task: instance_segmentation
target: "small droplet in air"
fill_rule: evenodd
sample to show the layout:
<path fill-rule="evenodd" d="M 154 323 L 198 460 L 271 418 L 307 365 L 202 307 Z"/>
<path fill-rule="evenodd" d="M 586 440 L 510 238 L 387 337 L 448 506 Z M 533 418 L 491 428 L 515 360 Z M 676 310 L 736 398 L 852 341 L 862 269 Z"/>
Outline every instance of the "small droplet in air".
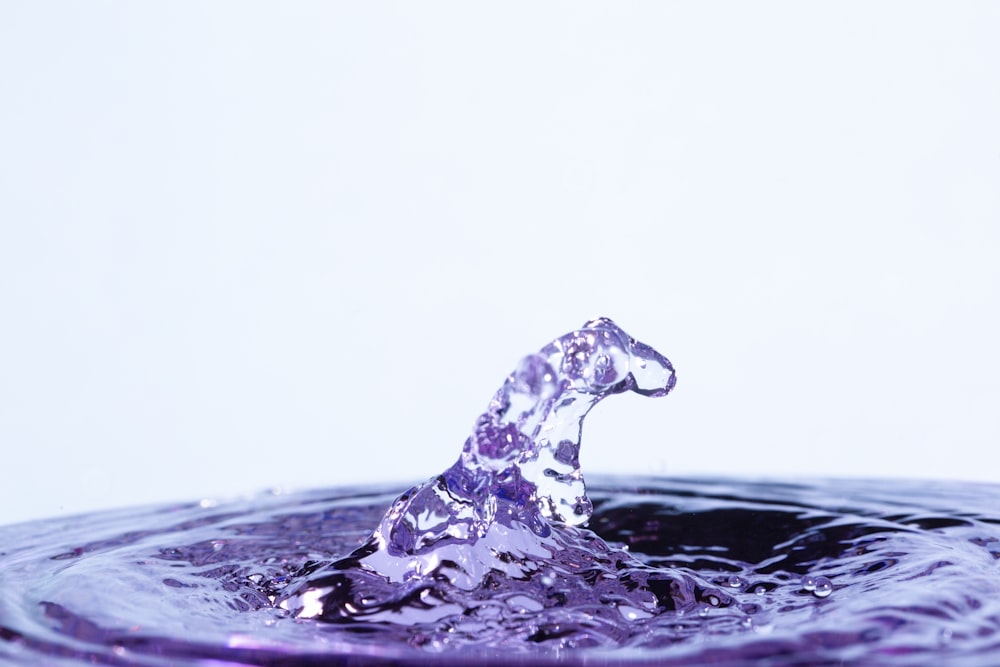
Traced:
<path fill-rule="evenodd" d="M 816 578 L 809 575 L 806 575 L 801 578 L 800 582 L 803 589 L 807 591 L 814 591 L 816 588 Z"/>

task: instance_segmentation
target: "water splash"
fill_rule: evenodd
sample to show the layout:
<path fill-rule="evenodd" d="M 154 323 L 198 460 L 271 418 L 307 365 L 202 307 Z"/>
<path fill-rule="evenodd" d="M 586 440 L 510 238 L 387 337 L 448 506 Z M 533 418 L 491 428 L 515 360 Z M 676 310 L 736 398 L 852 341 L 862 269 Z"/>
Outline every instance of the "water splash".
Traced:
<path fill-rule="evenodd" d="M 440 475 L 404 493 L 393 504 L 367 542 L 348 557 L 328 565 L 310 564 L 302 574 L 305 580 L 282 594 L 279 605 L 301 618 L 389 620 L 402 623 L 426 622 L 465 612 L 489 580 L 491 597 L 510 595 L 516 612 L 560 605 L 555 589 L 578 596 L 596 590 L 595 602 L 606 590 L 579 586 L 578 567 L 597 556 L 615 567 L 600 574 L 625 586 L 643 588 L 625 600 L 634 618 L 667 607 L 674 608 L 677 594 L 666 599 L 636 580 L 627 553 L 611 548 L 593 534 L 570 530 L 590 519 L 593 509 L 579 464 L 580 440 L 583 420 L 596 403 L 610 395 L 631 391 L 647 396 L 665 396 L 675 385 L 675 374 L 669 359 L 630 336 L 607 317 L 590 321 L 521 360 L 479 418 L 456 463 Z"/>
<path fill-rule="evenodd" d="M 398 497 L 392 488 L 341 488 L 220 503 L 207 502 L 110 512 L 0 527 L 0 664 L 130 665 L 221 664 L 258 665 L 424 665 L 432 657 L 439 664 L 761 664 L 797 667 L 805 664 L 992 665 L 1000 653 L 1000 486 L 962 483 L 838 480 L 808 483 L 591 477 L 586 487 L 578 465 L 580 426 L 589 409 L 606 395 L 626 391 L 662 396 L 674 385 L 670 362 L 605 320 L 596 320 L 550 344 L 518 365 L 479 420 L 457 463 L 440 476 Z"/>

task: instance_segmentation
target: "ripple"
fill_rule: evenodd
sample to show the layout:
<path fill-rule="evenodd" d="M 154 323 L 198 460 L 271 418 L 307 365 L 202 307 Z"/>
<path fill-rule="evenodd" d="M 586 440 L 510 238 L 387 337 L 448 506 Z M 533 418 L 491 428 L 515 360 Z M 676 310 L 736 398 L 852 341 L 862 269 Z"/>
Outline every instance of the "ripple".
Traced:
<path fill-rule="evenodd" d="M 800 483 L 634 478 L 598 478 L 590 482 L 594 511 L 588 532 L 612 549 L 626 548 L 634 562 L 595 555 L 585 579 L 599 591 L 603 567 L 624 565 L 626 579 L 676 583 L 691 597 L 691 605 L 657 613 L 615 600 L 613 586 L 602 605 L 572 603 L 540 608 L 531 596 L 508 591 L 496 597 L 483 596 L 475 610 L 441 608 L 448 600 L 425 599 L 439 610 L 435 619 L 411 624 L 357 620 L 329 623 L 295 619 L 272 603 L 297 572 L 313 563 L 335 560 L 355 550 L 397 495 L 383 487 L 309 492 L 203 507 L 199 503 L 0 527 L 0 544 L 9 545 L 0 562 L 0 658 L 14 664 L 37 664 L 52 655 L 72 664 L 176 664 L 199 659 L 260 665 L 299 663 L 350 664 L 421 663 L 429 651 L 445 662 L 475 659 L 499 664 L 517 654 L 526 662 L 615 660 L 624 663 L 750 662 L 767 657 L 773 664 L 845 662 L 983 664 L 1000 646 L 1000 574 L 997 563 L 1000 518 L 995 509 L 997 486 L 935 483 L 827 481 Z M 957 520 L 922 529 L 899 515 L 900 506 L 913 514 Z M 538 580 L 556 584 L 566 573 L 539 569 Z"/>

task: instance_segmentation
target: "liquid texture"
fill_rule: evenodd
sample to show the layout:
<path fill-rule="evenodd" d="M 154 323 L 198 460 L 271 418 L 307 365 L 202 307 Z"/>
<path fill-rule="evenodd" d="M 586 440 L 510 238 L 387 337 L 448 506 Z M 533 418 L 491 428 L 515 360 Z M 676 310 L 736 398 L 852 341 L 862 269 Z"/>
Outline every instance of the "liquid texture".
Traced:
<path fill-rule="evenodd" d="M 927 664 L 994 665 L 1000 656 L 1000 486 L 909 482 L 818 481 L 806 483 L 599 477 L 586 486 L 578 464 L 581 422 L 591 407 L 607 395 L 631 391 L 659 397 L 671 390 L 675 379 L 669 361 L 607 320 L 594 320 L 521 361 L 479 419 L 457 462 L 439 476 L 398 496 L 386 487 L 349 488 L 263 497 L 218 505 L 210 502 L 111 512 L 0 527 L 0 664 L 214 665 L 498 664 Z"/>
<path fill-rule="evenodd" d="M 564 620 L 566 608 L 603 607 L 605 600 L 634 609 L 633 614 L 649 615 L 691 600 L 675 581 L 643 568 L 624 551 L 611 548 L 590 532 L 573 528 L 591 519 L 592 507 L 579 465 L 581 425 L 590 408 L 607 396 L 631 390 L 649 396 L 665 396 L 676 383 L 671 362 L 651 348 L 635 340 L 608 319 L 597 319 L 559 338 L 521 361 L 477 420 L 457 462 L 443 474 L 399 496 L 365 544 L 349 556 L 313 572 L 313 565 L 302 572 L 310 578 L 282 593 L 280 605 L 300 618 L 356 622 L 361 620 L 409 625 L 447 621 L 455 636 L 475 637 L 486 628 L 520 623 L 526 610 Z M 513 606 L 500 601 L 509 598 L 516 601 Z"/>

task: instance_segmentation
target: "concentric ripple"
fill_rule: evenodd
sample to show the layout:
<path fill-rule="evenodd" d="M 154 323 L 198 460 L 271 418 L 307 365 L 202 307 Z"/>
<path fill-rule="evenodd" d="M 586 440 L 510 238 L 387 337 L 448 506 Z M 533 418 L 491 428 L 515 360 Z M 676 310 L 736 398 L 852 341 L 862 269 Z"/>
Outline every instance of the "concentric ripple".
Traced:
<path fill-rule="evenodd" d="M 1000 652 L 1000 487 L 987 485 L 844 480 L 798 483 L 601 477 L 589 482 L 594 511 L 588 528 L 578 528 L 576 548 L 594 548 L 590 569 L 571 581 L 566 572 L 540 573 L 552 577 L 553 589 L 570 589 L 563 604 L 539 609 L 514 589 L 497 596 L 482 596 L 481 606 L 413 624 L 362 618 L 334 623 L 299 619 L 272 604 L 291 578 L 311 563 L 336 561 L 362 545 L 397 493 L 386 488 L 341 489 L 275 496 L 209 507 L 196 504 L 97 514 L 0 528 L 0 663 L 86 665 L 250 664 L 422 664 L 432 652 L 436 662 L 499 664 L 659 664 L 750 663 L 767 657 L 771 664 L 990 664 Z M 613 582 L 601 603 L 571 593 L 585 585 L 604 592 L 602 574 L 622 565 L 618 580 L 675 582 L 693 600 L 690 606 L 653 614 L 619 601 Z M 812 585 L 826 578 L 830 591 Z"/>
<path fill-rule="evenodd" d="M 402 493 L 384 486 L 268 496 L 243 502 L 194 504 L 104 513 L 0 528 L 0 664 L 180 665 L 425 664 L 430 657 L 443 664 L 759 664 L 994 664 L 1000 656 L 1000 487 L 986 485 L 898 482 L 820 481 L 806 483 L 612 478 L 584 479 L 579 463 L 583 419 L 597 402 L 618 393 L 665 396 L 676 384 L 671 362 L 606 319 L 597 319 L 557 339 L 519 363 L 476 422 L 457 462 L 440 475 Z"/>

